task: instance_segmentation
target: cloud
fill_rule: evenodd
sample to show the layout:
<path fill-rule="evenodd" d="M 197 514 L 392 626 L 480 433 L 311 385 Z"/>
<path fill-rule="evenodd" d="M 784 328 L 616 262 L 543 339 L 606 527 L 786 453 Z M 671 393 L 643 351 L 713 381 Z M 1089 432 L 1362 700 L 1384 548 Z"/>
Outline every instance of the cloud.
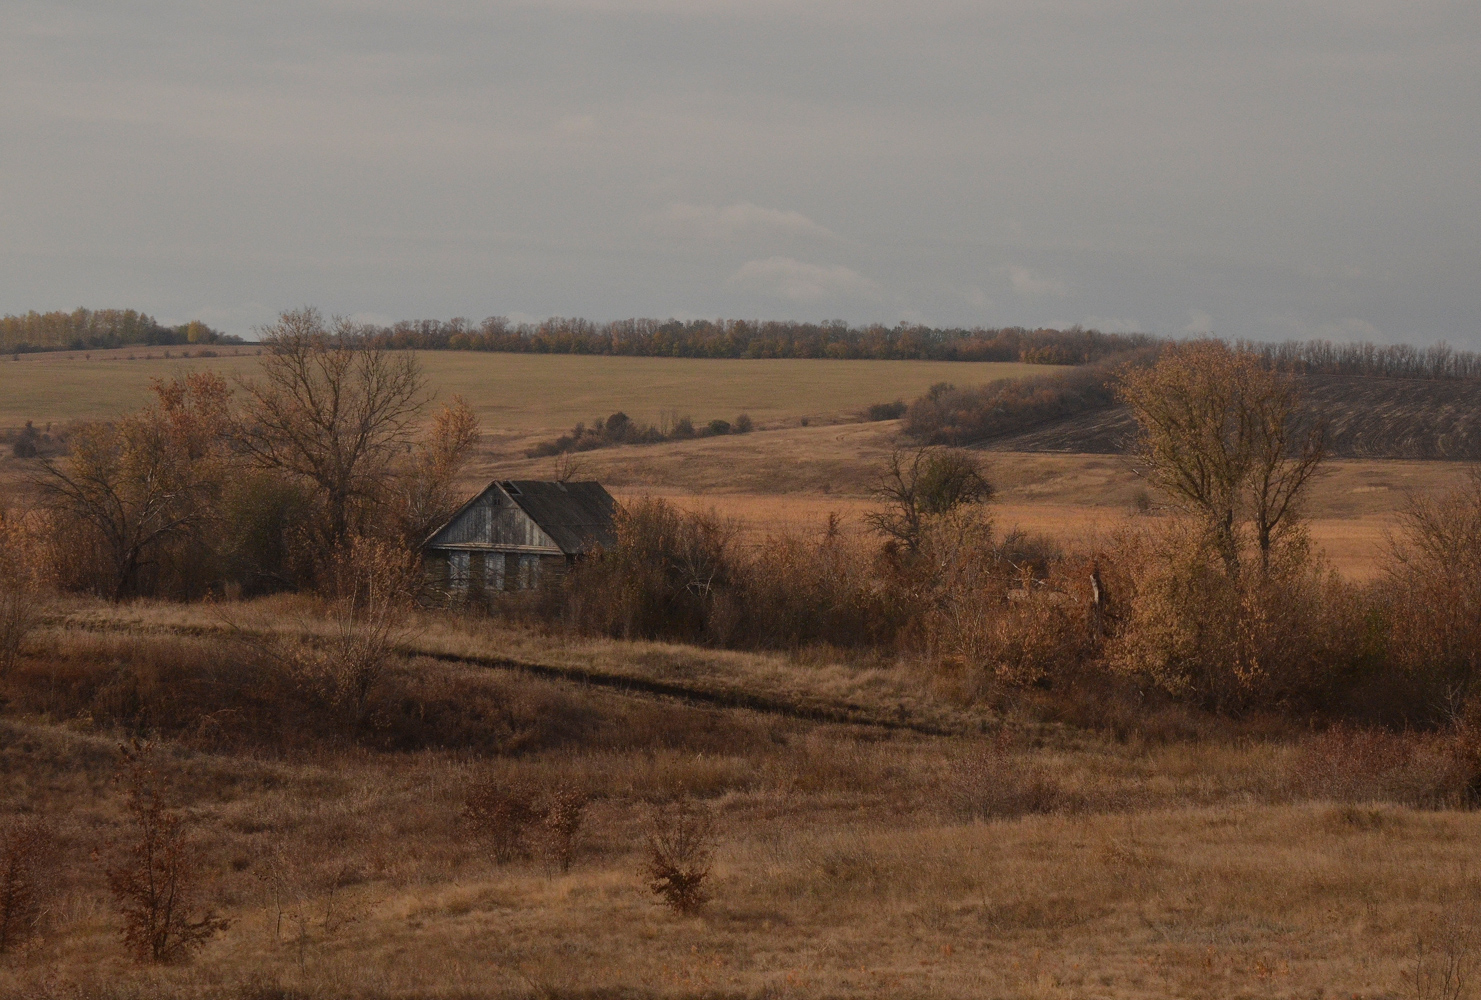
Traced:
<path fill-rule="evenodd" d="M 820 239 L 838 239 L 836 234 L 797 211 L 768 208 L 748 202 L 742 202 L 726 206 L 703 205 L 676 202 L 671 204 L 656 219 L 658 229 L 667 234 L 690 238 L 726 240 L 750 236 L 781 236 Z"/>
<path fill-rule="evenodd" d="M 874 283 L 843 265 L 823 266 L 808 263 L 784 256 L 774 256 L 766 259 L 746 262 L 726 281 L 729 286 L 796 302 L 812 302 L 844 296 L 872 296 L 876 291 Z"/>
<path fill-rule="evenodd" d="M 1010 266 L 1009 271 L 1010 279 L 1015 292 L 1024 297 L 1066 297 L 1069 293 L 1068 286 L 1062 281 L 1045 276 L 1028 268 L 1019 266 Z"/>
<path fill-rule="evenodd" d="M 1207 312 L 1199 309 L 1191 309 L 1188 314 L 1189 322 L 1183 329 L 1184 333 L 1201 336 L 1211 336 L 1214 331 L 1213 317 Z"/>

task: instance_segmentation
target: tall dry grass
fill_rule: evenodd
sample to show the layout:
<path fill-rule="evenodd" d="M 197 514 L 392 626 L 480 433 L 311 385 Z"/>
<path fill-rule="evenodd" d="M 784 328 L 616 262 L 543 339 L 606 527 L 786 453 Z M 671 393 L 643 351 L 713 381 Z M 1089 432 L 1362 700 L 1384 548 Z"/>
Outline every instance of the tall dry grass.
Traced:
<path fill-rule="evenodd" d="M 9 511 L 0 506 L 0 678 L 9 673 L 14 667 L 28 638 L 44 618 L 51 579 L 38 518 Z"/>

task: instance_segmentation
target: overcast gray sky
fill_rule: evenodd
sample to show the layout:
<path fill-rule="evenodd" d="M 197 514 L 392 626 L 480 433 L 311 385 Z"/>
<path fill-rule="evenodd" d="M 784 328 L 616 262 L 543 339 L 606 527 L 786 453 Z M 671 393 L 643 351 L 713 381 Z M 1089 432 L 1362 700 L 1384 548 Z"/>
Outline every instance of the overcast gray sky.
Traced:
<path fill-rule="evenodd" d="M 238 334 L 302 303 L 366 318 L 716 316 L 993 325 L 1082 324 L 1170 333 L 1481 343 L 1481 2 L 1095 0 L 735 3 L 602 0 L 559 2 L 87 2 L 0 0 L 0 311 L 129 305 L 174 322 L 196 317 Z"/>

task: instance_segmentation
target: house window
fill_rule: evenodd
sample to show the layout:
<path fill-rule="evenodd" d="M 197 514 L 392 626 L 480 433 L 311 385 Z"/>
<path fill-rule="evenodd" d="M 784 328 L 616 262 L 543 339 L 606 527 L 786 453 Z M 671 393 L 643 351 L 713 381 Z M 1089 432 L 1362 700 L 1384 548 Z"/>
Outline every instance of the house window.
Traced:
<path fill-rule="evenodd" d="M 538 585 L 539 575 L 539 555 L 521 555 L 519 566 L 519 589 L 533 589 Z"/>
<path fill-rule="evenodd" d="M 449 552 L 449 586 L 451 590 L 460 593 L 467 592 L 470 576 L 470 561 L 468 551 L 456 551 Z"/>

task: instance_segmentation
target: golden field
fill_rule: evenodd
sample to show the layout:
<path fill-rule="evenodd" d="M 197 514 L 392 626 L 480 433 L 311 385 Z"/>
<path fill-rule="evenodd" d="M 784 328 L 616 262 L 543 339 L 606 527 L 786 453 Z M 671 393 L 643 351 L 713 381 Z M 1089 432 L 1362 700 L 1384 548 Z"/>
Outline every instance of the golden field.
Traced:
<path fill-rule="evenodd" d="M 691 416 L 698 423 L 748 413 L 757 423 L 846 416 L 870 404 L 918 396 L 934 383 L 954 379 L 970 384 L 1042 371 L 1042 366 L 1002 363 L 960 364 L 926 361 L 722 360 L 451 352 L 420 352 L 419 358 L 432 388 L 441 400 L 461 393 L 490 430 L 557 431 L 621 410 L 641 422 L 658 423 L 665 412 Z M 28 354 L 0 360 L 0 428 L 84 418 L 104 418 L 147 402 L 151 380 L 210 368 L 231 376 L 250 377 L 258 365 L 256 347 L 214 347 L 217 357 L 202 357 L 200 348 L 129 348 L 105 351 Z"/>

